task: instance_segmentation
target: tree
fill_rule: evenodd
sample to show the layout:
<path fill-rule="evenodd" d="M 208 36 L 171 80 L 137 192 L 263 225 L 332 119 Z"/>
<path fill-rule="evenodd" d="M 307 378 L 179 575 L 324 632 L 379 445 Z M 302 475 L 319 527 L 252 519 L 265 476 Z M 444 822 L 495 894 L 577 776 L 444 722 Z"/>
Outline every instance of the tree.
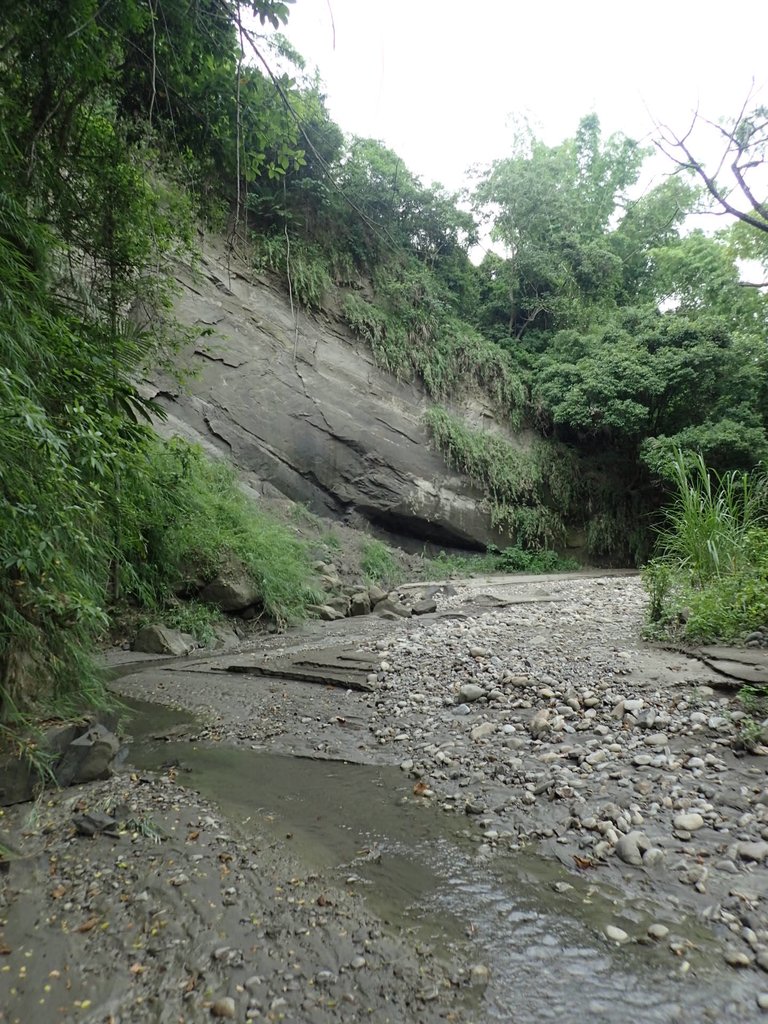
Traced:
<path fill-rule="evenodd" d="M 521 138 L 513 157 L 495 162 L 475 191 L 475 204 L 480 211 L 492 211 L 492 236 L 506 246 L 511 264 L 508 322 L 510 335 L 518 340 L 528 333 L 554 330 L 589 321 L 595 308 L 614 306 L 622 284 L 622 261 L 610 242 L 613 220 L 627 205 L 627 192 L 636 182 L 645 151 L 634 141 L 618 133 L 603 141 L 598 118 L 592 114 L 581 121 L 575 136 L 554 147 L 547 146 L 528 132 Z"/>
<path fill-rule="evenodd" d="M 766 197 L 765 167 L 768 150 L 768 106 L 757 106 L 748 111 L 750 96 L 735 117 L 713 122 L 696 111 L 686 132 L 682 136 L 666 125 L 657 125 L 658 135 L 656 146 L 681 169 L 696 175 L 704 185 L 717 212 L 730 215 L 759 232 L 768 233 L 768 201 Z M 712 160 L 702 156 L 701 152 L 710 145 L 717 154 Z"/>

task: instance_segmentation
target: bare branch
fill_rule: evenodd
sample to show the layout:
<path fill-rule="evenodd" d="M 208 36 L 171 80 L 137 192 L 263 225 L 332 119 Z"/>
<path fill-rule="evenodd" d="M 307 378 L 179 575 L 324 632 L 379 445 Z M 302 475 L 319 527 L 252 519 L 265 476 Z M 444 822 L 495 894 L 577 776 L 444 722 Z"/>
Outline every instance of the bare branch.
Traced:
<path fill-rule="evenodd" d="M 762 232 L 768 232 L 768 203 L 756 196 L 752 183 L 746 179 L 748 172 L 767 165 L 766 150 L 768 146 L 768 118 L 764 107 L 755 107 L 750 114 L 748 109 L 754 98 L 754 82 L 737 116 L 728 127 L 704 117 L 696 109 L 691 124 L 682 136 L 675 133 L 666 125 L 655 124 L 658 136 L 653 144 L 681 170 L 691 170 L 703 183 L 707 191 L 720 209 L 718 213 L 729 215 Z M 699 121 L 714 130 L 725 142 L 714 174 L 707 171 L 703 161 L 695 156 L 692 138 L 696 125 Z M 722 182 L 722 174 L 727 165 L 735 183 L 725 186 Z M 744 202 L 737 206 L 734 200 L 740 193 L 749 208 L 744 208 Z"/>

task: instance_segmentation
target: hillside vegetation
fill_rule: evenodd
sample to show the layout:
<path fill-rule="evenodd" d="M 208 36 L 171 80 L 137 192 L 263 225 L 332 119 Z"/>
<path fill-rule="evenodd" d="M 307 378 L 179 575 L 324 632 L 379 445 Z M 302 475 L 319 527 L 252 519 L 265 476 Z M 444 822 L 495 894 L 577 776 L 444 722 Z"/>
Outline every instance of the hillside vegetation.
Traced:
<path fill-rule="evenodd" d="M 585 531 L 591 556 L 623 564 L 643 561 L 653 546 L 654 526 L 680 459 L 702 458 L 703 473 L 750 473 L 768 455 L 765 288 L 741 286 L 736 259 L 768 256 L 760 220 L 711 234 L 684 231 L 685 218 L 702 202 L 694 167 L 641 194 L 637 190 L 646 151 L 622 134 L 604 138 L 596 116 L 584 117 L 571 138 L 552 148 L 523 131 L 512 154 L 489 167 L 463 202 L 436 184 L 425 186 L 394 153 L 375 140 L 347 137 L 326 113 L 320 84 L 282 37 L 263 38 L 260 27 L 285 25 L 290 8 L 278 0 L 42 0 L 34 5 L 6 0 L 0 12 L 0 683 L 0 718 L 8 723 L 31 708 L 102 692 L 89 655 L 116 602 L 163 608 L 190 557 L 209 568 L 235 554 L 260 584 L 265 611 L 281 622 L 300 616 L 313 597 L 308 555 L 240 500 L 236 486 L 191 450 L 159 443 L 148 425 L 156 410 L 133 384 L 144 365 L 173 365 L 173 353 L 189 336 L 172 319 L 173 261 L 194 262 L 196 227 L 204 223 L 224 232 L 237 256 L 281 275 L 294 303 L 319 310 L 333 293 L 350 328 L 368 342 L 379 364 L 400 377 L 419 379 L 435 405 L 426 418 L 435 444 L 484 491 L 494 518 L 518 549 L 557 548 L 571 528 Z M 524 451 L 470 428 L 450 412 L 453 399 L 482 392 L 502 424 L 537 432 L 539 440 Z M 506 255 L 487 254 L 478 267 L 469 258 L 484 223 Z M 760 532 L 748 542 L 763 552 Z"/>

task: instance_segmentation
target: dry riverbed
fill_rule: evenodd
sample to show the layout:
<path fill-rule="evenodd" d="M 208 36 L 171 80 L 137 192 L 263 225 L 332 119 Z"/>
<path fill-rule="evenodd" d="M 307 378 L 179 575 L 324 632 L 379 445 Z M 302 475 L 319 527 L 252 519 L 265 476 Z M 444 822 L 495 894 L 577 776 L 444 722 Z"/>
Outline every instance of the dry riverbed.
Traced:
<path fill-rule="evenodd" d="M 590 909 L 583 926 L 595 948 L 620 959 L 645 950 L 675 986 L 672 995 L 643 1017 L 642 1004 L 557 1007 L 558 1020 L 655 1020 L 756 1020 L 768 1009 L 768 758 L 733 751 L 741 711 L 732 686 L 697 660 L 642 644 L 643 596 L 637 576 L 468 581 L 437 592 L 437 614 L 389 623 L 373 617 L 321 625 L 259 643 L 260 658 L 342 644 L 374 655 L 370 693 L 241 673 L 256 651 L 131 668 L 115 685 L 121 694 L 192 711 L 198 720 L 157 727 L 172 743 L 174 765 L 163 776 L 129 770 L 108 781 L 5 814 L 21 860 L 10 862 L 4 895 L 3 1020 L 193 1021 L 231 1012 L 233 1019 L 331 1021 L 505 1020 L 492 1010 L 495 962 L 473 961 L 471 948 L 437 956 L 409 932 L 388 930 L 339 873 L 311 870 L 270 830 L 245 832 L 183 787 L 186 749 L 217 746 L 398 767 L 410 807 L 443 819 L 470 849 L 478 878 L 531 855 L 552 868 L 535 883 L 567 901 L 574 894 Z M 72 813 L 113 809 L 119 837 L 73 835 Z M 545 989 L 566 960 L 535 964 L 535 985 Z M 544 1009 L 507 1017 L 523 1022 L 550 1019 Z M 167 837 L 157 845 L 144 833 L 151 820 Z M 506 957 L 487 937 L 486 955 Z M 474 998 L 489 978 L 488 1003 Z M 523 978 L 534 953 L 513 969 Z"/>

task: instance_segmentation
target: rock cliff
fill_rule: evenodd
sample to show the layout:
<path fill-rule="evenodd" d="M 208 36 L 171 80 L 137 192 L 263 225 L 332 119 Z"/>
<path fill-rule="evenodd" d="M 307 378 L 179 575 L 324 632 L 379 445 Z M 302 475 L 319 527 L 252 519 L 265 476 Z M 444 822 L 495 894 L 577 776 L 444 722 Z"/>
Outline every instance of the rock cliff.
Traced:
<path fill-rule="evenodd" d="M 334 317 L 292 310 L 288 297 L 272 282 L 227 259 L 223 245 L 206 243 L 199 269 L 178 272 L 180 288 L 176 311 L 180 320 L 202 332 L 183 357 L 195 374 L 182 391 L 159 376 L 148 382 L 147 390 L 169 414 L 163 432 L 177 433 L 202 443 L 210 452 L 225 455 L 262 491 L 271 487 L 295 501 L 308 503 L 312 510 L 354 524 L 363 519 L 394 534 L 447 545 L 479 548 L 498 540 L 480 493 L 449 468 L 431 444 L 421 419 L 430 401 L 418 385 L 401 382 L 377 367 L 369 348 Z M 476 421 L 485 414 L 477 404 L 472 410 Z"/>

